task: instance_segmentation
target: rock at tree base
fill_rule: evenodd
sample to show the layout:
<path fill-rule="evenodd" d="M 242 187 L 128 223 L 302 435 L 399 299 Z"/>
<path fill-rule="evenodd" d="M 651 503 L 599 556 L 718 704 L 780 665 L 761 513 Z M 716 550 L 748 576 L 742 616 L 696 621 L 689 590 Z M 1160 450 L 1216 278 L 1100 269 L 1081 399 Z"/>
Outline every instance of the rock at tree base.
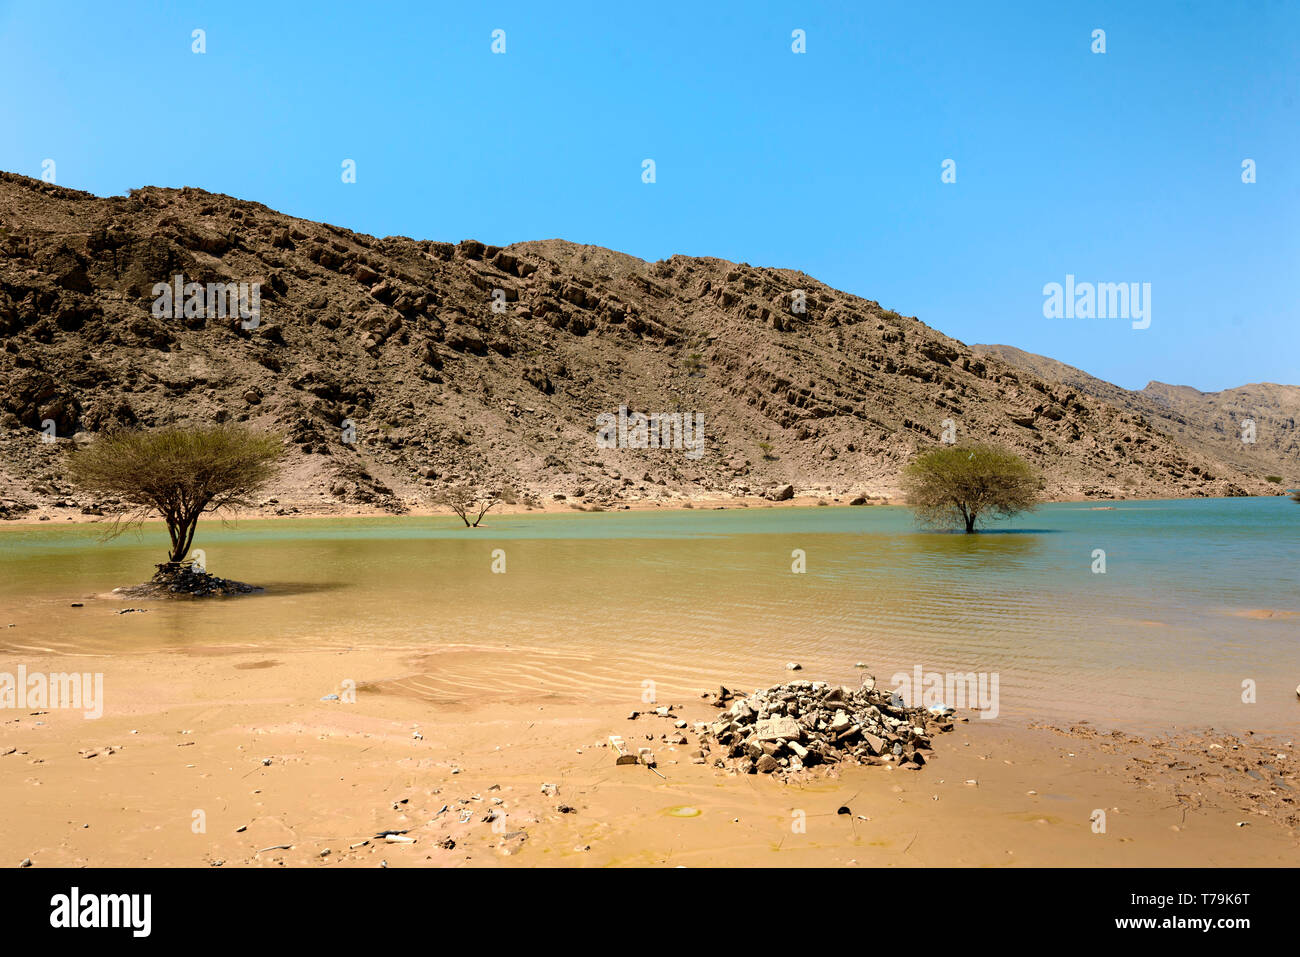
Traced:
<path fill-rule="evenodd" d="M 158 570 L 151 581 L 138 585 L 114 589 L 113 594 L 126 598 L 181 598 L 222 597 L 258 593 L 264 590 L 260 587 L 218 577 L 197 569 L 192 565 L 176 565 L 165 563 L 157 566 Z"/>

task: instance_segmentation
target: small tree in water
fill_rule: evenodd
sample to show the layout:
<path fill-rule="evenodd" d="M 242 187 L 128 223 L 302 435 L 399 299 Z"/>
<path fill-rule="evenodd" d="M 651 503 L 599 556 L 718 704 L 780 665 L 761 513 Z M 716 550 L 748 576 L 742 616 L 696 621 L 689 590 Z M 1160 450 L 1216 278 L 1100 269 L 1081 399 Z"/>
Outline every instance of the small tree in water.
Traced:
<path fill-rule="evenodd" d="M 902 481 L 907 503 L 924 524 L 935 526 L 961 523 L 967 533 L 974 533 L 977 523 L 983 523 L 991 517 L 1004 518 L 1034 508 L 1038 501 L 1038 478 L 1033 468 L 1023 459 L 1011 452 L 987 444 L 940 447 L 916 458 L 903 472 Z"/>
<path fill-rule="evenodd" d="M 67 467 L 69 479 L 85 491 L 114 496 L 131 508 L 110 526 L 109 537 L 138 525 L 156 512 L 165 520 L 172 543 L 167 565 L 176 567 L 189 552 L 201 514 L 253 504 L 253 496 L 275 476 L 284 452 L 281 436 L 227 426 L 194 428 L 171 427 L 155 431 L 121 431 L 108 434 L 87 448 L 71 453 Z"/>
<path fill-rule="evenodd" d="M 483 518 L 490 509 L 501 502 L 501 498 L 494 492 L 489 491 L 481 494 L 466 483 L 460 483 L 447 486 L 433 496 L 432 502 L 436 506 L 447 507 L 460 517 L 466 527 L 478 527 Z"/>

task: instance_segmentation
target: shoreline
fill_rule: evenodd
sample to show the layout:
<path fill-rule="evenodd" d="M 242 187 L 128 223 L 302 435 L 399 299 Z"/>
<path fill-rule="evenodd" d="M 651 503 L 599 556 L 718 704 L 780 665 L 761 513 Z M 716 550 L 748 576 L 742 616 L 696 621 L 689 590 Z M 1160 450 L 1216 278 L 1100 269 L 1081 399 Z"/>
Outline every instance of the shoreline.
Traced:
<path fill-rule="evenodd" d="M 106 669 L 107 709 L 98 721 L 55 708 L 38 715 L 0 710 L 0 810 L 25 828 L 0 832 L 0 858 L 49 866 L 497 866 L 658 866 L 1173 865 L 1293 865 L 1297 846 L 1296 771 L 1291 742 L 1192 733 L 1160 739 L 1014 721 L 968 721 L 939 738 L 923 770 L 838 765 L 784 785 L 769 775 L 738 775 L 689 761 L 690 745 L 668 744 L 675 722 L 647 714 L 629 721 L 629 702 L 597 684 L 589 692 L 499 689 L 512 657 L 485 651 L 308 651 L 217 647 L 97 658 L 57 655 L 22 656 L 29 668 Z M 420 687 L 421 675 L 448 653 L 480 677 L 453 695 Z M 639 765 L 615 766 L 609 734 L 655 749 L 663 779 Z M 709 720 L 719 713 L 701 697 L 663 697 L 689 722 Z M 344 674 L 357 674 L 355 703 L 322 700 Z M 385 830 L 408 830 L 415 844 L 389 844 L 374 837 Z M 1106 831 L 1094 831 L 1096 810 L 1106 812 Z M 1271 761 L 1277 781 L 1257 779 Z"/>
<path fill-rule="evenodd" d="M 727 687 L 768 687 L 791 680 L 782 658 L 725 661 L 702 647 L 676 658 L 661 645 L 621 648 L 520 643 L 520 633 L 486 641 L 469 626 L 447 628 L 435 642 L 414 628 L 383 636 L 361 624 L 275 629 L 253 608 L 218 605 L 208 619 L 152 601 L 118 626 L 27 607 L 0 658 L 0 672 L 102 675 L 102 718 L 54 707 L 18 709 L 0 704 L 0 811 L 15 826 L 0 830 L 0 864 L 32 860 L 32 866 L 981 866 L 1294 866 L 1300 843 L 1300 780 L 1288 723 L 1275 733 L 1225 732 L 1178 723 L 1137 733 L 1115 730 L 1074 696 L 1052 715 L 1088 714 L 1093 721 L 1050 719 L 1010 708 L 991 721 L 965 710 L 953 731 L 938 736 L 921 770 L 886 765 L 816 767 L 783 784 L 776 775 L 740 774 L 693 760 L 696 725 L 720 714 L 701 694 Z M 851 659 L 820 652 L 806 645 L 797 678 L 854 682 Z M 655 751 L 658 769 L 616 765 L 609 736 Z M 1271 609 L 1237 609 L 1247 618 L 1295 614 Z M 74 605 L 123 596 L 68 594 Z M 415 843 L 388 843 L 384 831 L 404 831 Z M 654 704 L 641 698 L 645 675 L 658 693 Z M 671 719 L 647 713 L 657 704 L 674 704 Z M 299 518 L 421 518 L 374 514 Z"/>
<path fill-rule="evenodd" d="M 491 516 L 529 514 L 555 515 L 578 512 L 592 514 L 628 511 L 672 512 L 697 510 L 704 511 L 755 508 L 805 508 L 814 507 L 847 508 L 907 507 L 901 496 L 880 496 L 855 506 L 844 500 L 855 497 L 845 493 L 837 496 L 827 495 L 796 495 L 791 499 L 776 501 L 757 496 L 699 496 L 683 499 L 624 502 L 611 504 L 565 501 L 545 501 L 540 506 L 510 505 L 494 506 L 480 527 L 489 528 Z M 310 502 L 278 501 L 273 505 L 242 509 L 227 515 L 206 513 L 205 520 L 224 520 L 233 524 L 245 520 L 361 518 L 400 518 L 455 517 L 453 512 L 424 506 L 412 507 L 401 513 L 370 506 L 323 506 Z M 0 529 L 53 522 L 81 524 L 107 524 L 114 514 L 85 514 L 78 508 L 37 508 L 18 517 L 6 517 L 0 521 Z M 1090 504 L 1090 511 L 1112 510 L 1120 503 L 1144 503 L 1173 501 L 1287 498 L 1285 491 L 1276 495 L 1160 497 L 1138 497 L 1111 499 L 1072 497 L 1045 499 L 1039 505 Z M 159 518 L 149 518 L 145 524 L 160 522 Z"/>

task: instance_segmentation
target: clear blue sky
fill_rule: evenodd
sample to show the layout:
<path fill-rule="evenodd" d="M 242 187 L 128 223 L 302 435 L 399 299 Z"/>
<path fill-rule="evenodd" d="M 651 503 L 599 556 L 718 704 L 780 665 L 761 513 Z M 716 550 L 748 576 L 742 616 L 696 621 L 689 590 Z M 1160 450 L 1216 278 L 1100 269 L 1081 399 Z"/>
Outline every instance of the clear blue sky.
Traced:
<path fill-rule="evenodd" d="M 52 157 L 60 184 L 108 196 L 139 185 L 197 186 L 373 234 L 495 243 L 554 237 L 607 246 L 651 260 L 682 252 L 792 268 L 920 319 L 966 342 L 1002 342 L 1049 355 L 1131 388 L 1156 379 L 1212 390 L 1252 381 L 1299 382 L 1300 168 L 1300 3 L 1289 0 L 1226 2 L 822 3 L 491 3 L 0 2 L 0 168 L 36 175 Z M 1152 283 L 1152 326 L 1137 332 L 1125 320 L 1044 319 L 1042 286 L 1069 273 L 1084 281 Z M 191 30 L 206 30 L 207 53 L 191 53 Z M 344 158 L 357 160 L 357 183 L 339 179 Z M 940 183 L 941 163 L 956 160 L 957 183 Z M 644 158 L 657 161 L 657 183 L 640 181 Z M 1107 53 L 1091 53 L 1092 30 L 1105 29 Z M 795 28 L 806 30 L 807 54 L 790 52 Z M 1245 158 L 1257 161 L 1257 183 L 1240 182 Z M 496 28 L 506 30 L 506 54 L 490 52 Z"/>

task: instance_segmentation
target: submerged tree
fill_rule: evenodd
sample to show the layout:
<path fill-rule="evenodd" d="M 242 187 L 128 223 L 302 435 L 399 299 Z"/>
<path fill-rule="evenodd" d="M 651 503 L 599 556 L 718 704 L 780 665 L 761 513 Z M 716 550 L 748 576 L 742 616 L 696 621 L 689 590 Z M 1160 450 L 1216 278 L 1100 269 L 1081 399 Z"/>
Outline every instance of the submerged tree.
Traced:
<path fill-rule="evenodd" d="M 167 565 L 180 564 L 189 551 L 199 517 L 204 513 L 254 504 L 252 498 L 276 473 L 284 451 L 281 436 L 229 426 L 214 426 L 195 428 L 171 427 L 155 431 L 119 431 L 106 435 L 87 448 L 73 452 L 67 462 L 70 481 L 85 490 L 116 497 L 131 507 L 110 526 L 110 537 L 140 524 L 156 512 L 165 521 L 172 542 Z"/>
<path fill-rule="evenodd" d="M 433 505 L 449 508 L 461 518 L 466 527 L 478 527 L 483 518 L 490 509 L 503 501 L 494 491 L 481 493 L 464 483 L 459 483 L 446 486 L 433 496 Z M 471 512 L 474 516 L 472 522 Z"/>
<path fill-rule="evenodd" d="M 988 445 L 975 444 L 942 447 L 921 455 L 905 468 L 902 478 L 907 504 L 913 508 L 919 520 L 929 525 L 963 524 L 966 533 L 974 533 L 977 524 L 994 517 L 1004 518 L 1034 508 L 1038 501 L 1038 478 L 1033 468 L 1022 458 L 1009 451 Z"/>

